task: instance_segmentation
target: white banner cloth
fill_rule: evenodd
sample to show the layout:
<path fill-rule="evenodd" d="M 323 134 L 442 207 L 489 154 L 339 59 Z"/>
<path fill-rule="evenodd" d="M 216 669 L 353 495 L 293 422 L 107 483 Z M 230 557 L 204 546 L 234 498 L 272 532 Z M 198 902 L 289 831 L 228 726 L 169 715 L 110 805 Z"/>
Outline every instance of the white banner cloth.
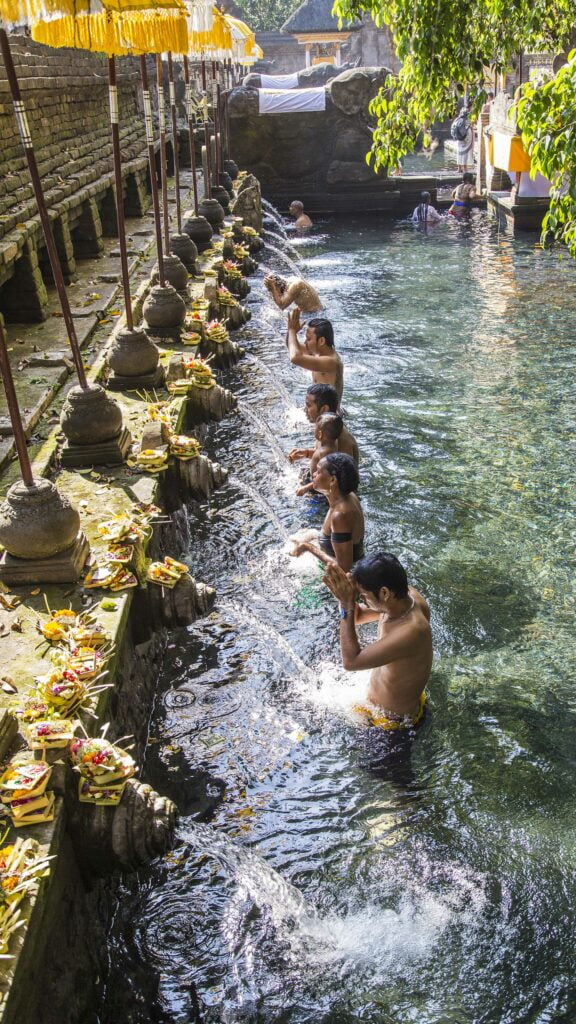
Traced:
<path fill-rule="evenodd" d="M 260 74 L 261 84 L 262 88 L 281 89 L 293 89 L 298 87 L 298 73 L 290 73 L 292 74 L 277 75 Z"/>
<path fill-rule="evenodd" d="M 304 112 L 315 111 L 324 111 L 326 107 L 326 94 L 325 87 L 294 90 L 292 91 L 259 89 L 259 114 Z"/>

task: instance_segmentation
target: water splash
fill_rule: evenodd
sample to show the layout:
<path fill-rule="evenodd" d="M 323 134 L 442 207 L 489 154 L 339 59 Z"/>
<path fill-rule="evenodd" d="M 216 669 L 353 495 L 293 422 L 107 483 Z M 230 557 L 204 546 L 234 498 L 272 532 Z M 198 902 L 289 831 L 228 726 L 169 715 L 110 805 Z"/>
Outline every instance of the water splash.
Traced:
<path fill-rule="evenodd" d="M 306 681 L 310 687 L 315 685 L 316 680 L 315 673 L 294 650 L 281 633 L 268 623 L 263 620 L 254 612 L 236 602 L 221 604 L 221 611 L 226 615 L 235 619 L 237 623 L 249 626 L 254 637 L 267 641 L 270 649 L 281 650 L 291 661 L 299 674 L 299 678 Z"/>
<path fill-rule="evenodd" d="M 300 269 L 291 257 L 279 247 L 268 242 L 266 242 L 266 253 L 274 253 L 290 270 L 292 274 L 298 278 L 301 278 Z"/>
<path fill-rule="evenodd" d="M 275 232 L 270 231 L 266 229 L 263 229 L 262 234 L 263 237 L 270 236 L 274 239 L 278 247 L 290 255 L 295 259 L 299 259 L 300 255 L 297 248 L 292 243 L 292 242 L 282 236 L 280 236 Z M 270 244 L 268 241 L 266 244 Z"/>
<path fill-rule="evenodd" d="M 267 216 L 263 219 L 268 219 L 274 222 L 278 228 L 281 235 L 286 238 L 288 238 L 285 224 L 282 216 L 275 206 L 262 196 L 262 208 L 267 211 Z"/>
<path fill-rule="evenodd" d="M 275 454 L 277 463 L 283 467 L 286 465 L 286 454 L 281 447 L 268 423 L 260 416 L 247 406 L 243 406 L 240 411 L 241 417 L 248 421 L 251 425 L 255 427 L 259 434 L 263 438 L 269 443 Z"/>
<path fill-rule="evenodd" d="M 229 475 L 229 482 L 247 495 L 255 505 L 275 527 L 279 535 L 286 540 L 289 536 L 288 531 L 272 507 L 262 495 L 253 487 L 245 481 L 234 475 Z"/>

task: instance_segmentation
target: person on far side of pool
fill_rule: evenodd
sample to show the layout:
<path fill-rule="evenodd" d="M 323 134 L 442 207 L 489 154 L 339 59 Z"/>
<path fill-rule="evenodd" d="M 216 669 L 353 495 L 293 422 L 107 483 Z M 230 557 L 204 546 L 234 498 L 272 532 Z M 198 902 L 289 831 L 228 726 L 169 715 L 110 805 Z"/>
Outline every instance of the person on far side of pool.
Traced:
<path fill-rule="evenodd" d="M 298 338 L 298 334 L 302 327 L 299 310 L 296 308 L 288 314 L 288 328 L 287 341 L 289 356 L 292 364 L 311 371 L 313 381 L 332 385 L 337 391 L 339 405 L 342 401 L 343 385 L 343 364 L 334 346 L 334 331 L 330 321 L 322 317 L 314 317 L 307 322 L 305 338 L 302 343 Z"/>
<path fill-rule="evenodd" d="M 326 456 L 338 451 L 338 441 L 343 429 L 343 421 L 340 415 L 332 413 L 326 413 L 316 419 L 315 428 L 315 434 L 316 442 L 303 483 L 296 489 L 296 496 L 303 496 L 309 493 L 316 494 L 312 479 L 319 461 Z M 290 452 L 288 457 L 291 462 L 302 456 Z"/>
<path fill-rule="evenodd" d="M 392 732 L 412 729 L 422 720 L 425 708 L 425 689 L 431 670 L 433 653 L 429 606 L 422 594 L 409 585 L 405 569 L 392 553 L 379 553 L 358 559 L 347 574 L 335 562 L 328 565 L 322 580 L 340 603 L 340 641 L 343 667 L 351 671 L 371 670 L 366 703 L 353 709 L 366 716 L 367 724 Z M 378 621 L 377 640 L 362 647 L 358 639 L 357 626 L 372 621 Z"/>
<path fill-rule="evenodd" d="M 289 211 L 291 215 L 295 218 L 295 228 L 299 234 L 307 233 L 313 226 L 313 222 L 304 211 L 304 206 L 302 202 L 297 199 L 290 204 Z"/>

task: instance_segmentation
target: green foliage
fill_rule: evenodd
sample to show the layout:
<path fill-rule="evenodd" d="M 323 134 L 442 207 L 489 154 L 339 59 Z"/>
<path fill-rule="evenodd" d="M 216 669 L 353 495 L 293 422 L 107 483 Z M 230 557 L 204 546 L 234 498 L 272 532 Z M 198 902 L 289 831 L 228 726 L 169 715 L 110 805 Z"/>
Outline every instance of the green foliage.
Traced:
<path fill-rule="evenodd" d="M 370 161 L 376 169 L 396 167 L 404 155 L 412 150 L 421 132 L 427 132 L 434 121 L 454 116 L 458 97 L 466 90 L 473 115 L 485 100 L 484 81 L 487 67 L 496 73 L 506 73 L 519 51 L 556 53 L 565 47 L 576 19 L 574 0 L 388 0 L 335 0 L 334 13 L 343 21 L 369 13 L 378 25 L 390 26 L 402 67 L 372 103 L 371 112 L 378 118 Z M 548 84 L 526 87 L 519 111 L 524 139 L 535 167 L 554 182 L 554 194 L 546 227 L 554 236 L 567 242 L 576 257 L 576 59 Z"/>
<path fill-rule="evenodd" d="M 538 83 L 527 83 L 517 104 L 517 122 L 530 155 L 533 170 L 539 171 L 551 181 L 552 204 L 543 224 L 543 233 L 565 243 L 576 258 L 576 50 L 569 55 L 569 62 L 550 80 Z"/>
<path fill-rule="evenodd" d="M 254 30 L 278 30 L 287 19 L 299 5 L 299 0 L 237 0 L 238 4 L 244 10 L 246 23 Z"/>

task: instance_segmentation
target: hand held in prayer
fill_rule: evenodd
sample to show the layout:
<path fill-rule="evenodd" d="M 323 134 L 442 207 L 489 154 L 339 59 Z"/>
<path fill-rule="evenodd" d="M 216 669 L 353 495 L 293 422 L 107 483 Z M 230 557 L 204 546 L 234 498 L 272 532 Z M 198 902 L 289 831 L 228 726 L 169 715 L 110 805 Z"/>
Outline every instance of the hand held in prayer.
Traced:
<path fill-rule="evenodd" d="M 327 566 L 323 579 L 324 583 L 335 597 L 338 599 L 343 607 L 348 608 L 352 607 L 356 600 L 357 592 L 356 586 L 351 579 L 337 563 L 334 561 Z"/>

